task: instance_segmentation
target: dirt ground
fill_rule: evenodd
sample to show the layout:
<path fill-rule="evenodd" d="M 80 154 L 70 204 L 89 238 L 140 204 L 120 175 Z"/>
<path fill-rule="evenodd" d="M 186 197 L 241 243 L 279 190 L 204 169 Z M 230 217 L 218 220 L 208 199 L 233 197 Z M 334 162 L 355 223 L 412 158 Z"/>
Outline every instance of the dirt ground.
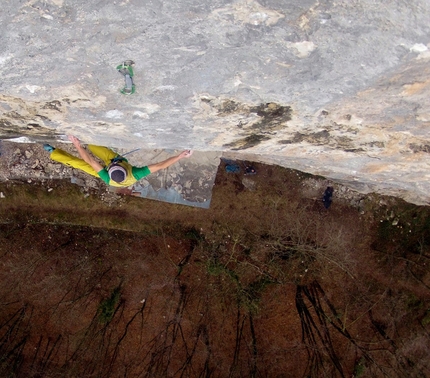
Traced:
<path fill-rule="evenodd" d="M 81 187 L 53 178 L 9 180 L 0 184 L 0 264 L 0 375 L 22 377 L 430 377 L 430 273 L 430 208 L 414 206 L 393 198 L 359 194 L 321 178 L 278 167 L 253 164 L 258 174 L 227 173 L 222 163 L 216 178 L 210 209 L 206 210 L 108 193 L 103 186 Z M 333 203 L 328 210 L 324 208 L 321 198 L 328 184 L 334 187 Z"/>

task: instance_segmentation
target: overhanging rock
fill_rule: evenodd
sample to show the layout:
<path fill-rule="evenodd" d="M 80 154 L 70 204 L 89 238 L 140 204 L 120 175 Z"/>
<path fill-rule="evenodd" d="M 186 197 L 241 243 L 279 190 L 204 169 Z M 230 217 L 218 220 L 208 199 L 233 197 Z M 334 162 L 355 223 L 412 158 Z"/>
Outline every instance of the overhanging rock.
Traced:
<path fill-rule="evenodd" d="M 0 131 L 2 139 L 25 135 L 37 140 L 53 139 L 60 134 L 74 133 L 86 142 L 122 148 L 175 149 L 191 148 L 202 151 L 219 151 L 236 156 L 285 166 L 329 177 L 363 191 L 376 191 L 401 197 L 418 204 L 427 204 L 430 200 L 429 166 L 430 86 L 430 3 L 426 0 L 394 0 L 386 4 L 367 0 L 354 1 L 274 0 L 257 1 L 247 0 L 153 1 L 121 0 L 114 2 L 97 2 L 57 0 L 29 0 L 2 4 L 0 70 L 2 78 L 0 96 Z M 133 59 L 136 93 L 127 97 L 120 93 L 125 81 L 115 68 L 126 59 Z"/>

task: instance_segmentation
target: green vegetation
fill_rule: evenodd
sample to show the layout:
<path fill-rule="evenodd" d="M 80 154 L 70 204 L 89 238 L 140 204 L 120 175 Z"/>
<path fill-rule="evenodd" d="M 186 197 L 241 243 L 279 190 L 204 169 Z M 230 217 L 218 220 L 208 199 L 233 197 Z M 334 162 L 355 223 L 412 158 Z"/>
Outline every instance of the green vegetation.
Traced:
<path fill-rule="evenodd" d="M 100 323 L 104 324 L 109 323 L 112 319 L 114 315 L 121 296 L 121 287 L 116 287 L 112 292 L 109 298 L 104 299 L 100 304 L 98 309 L 99 319 Z"/>
<path fill-rule="evenodd" d="M 422 318 L 421 323 L 424 327 L 430 324 L 430 310 L 429 308 L 426 312 L 424 317 Z"/>
<path fill-rule="evenodd" d="M 356 364 L 354 368 L 353 378 L 361 378 L 365 372 L 365 367 L 364 362 L 365 364 L 365 359 L 362 357 Z"/>

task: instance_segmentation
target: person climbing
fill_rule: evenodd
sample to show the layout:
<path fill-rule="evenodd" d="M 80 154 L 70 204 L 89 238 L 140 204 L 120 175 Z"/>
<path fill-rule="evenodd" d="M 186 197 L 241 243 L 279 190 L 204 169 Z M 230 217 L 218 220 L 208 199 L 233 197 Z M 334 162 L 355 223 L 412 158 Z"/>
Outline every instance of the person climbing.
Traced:
<path fill-rule="evenodd" d="M 188 150 L 184 151 L 178 155 L 169 158 L 161 162 L 142 167 L 136 167 L 129 164 L 127 160 L 107 147 L 92 145 L 87 145 L 92 154 L 101 159 L 105 165 L 104 167 L 85 150 L 81 145 L 79 139 L 69 134 L 68 139 L 72 142 L 81 158 L 76 157 L 63 150 L 54 147 L 49 144 L 44 144 L 43 148 L 50 153 L 50 159 L 83 171 L 91 175 L 102 179 L 108 185 L 119 187 L 126 187 L 133 184 L 142 178 L 150 174 L 166 168 L 177 162 L 183 158 L 187 158 L 192 155 L 192 151 Z"/>

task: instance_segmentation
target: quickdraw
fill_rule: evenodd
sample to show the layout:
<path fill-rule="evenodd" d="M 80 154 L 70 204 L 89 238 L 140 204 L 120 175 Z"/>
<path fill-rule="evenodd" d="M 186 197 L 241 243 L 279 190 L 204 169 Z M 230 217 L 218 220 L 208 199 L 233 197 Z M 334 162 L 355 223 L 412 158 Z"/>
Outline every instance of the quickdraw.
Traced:
<path fill-rule="evenodd" d="M 135 93 L 135 85 L 133 81 L 134 72 L 133 71 L 132 65 L 135 63 L 131 60 L 126 60 L 121 64 L 116 67 L 116 68 L 120 73 L 124 75 L 125 79 L 125 84 L 124 88 L 119 91 L 123 94 L 128 95 Z"/>

